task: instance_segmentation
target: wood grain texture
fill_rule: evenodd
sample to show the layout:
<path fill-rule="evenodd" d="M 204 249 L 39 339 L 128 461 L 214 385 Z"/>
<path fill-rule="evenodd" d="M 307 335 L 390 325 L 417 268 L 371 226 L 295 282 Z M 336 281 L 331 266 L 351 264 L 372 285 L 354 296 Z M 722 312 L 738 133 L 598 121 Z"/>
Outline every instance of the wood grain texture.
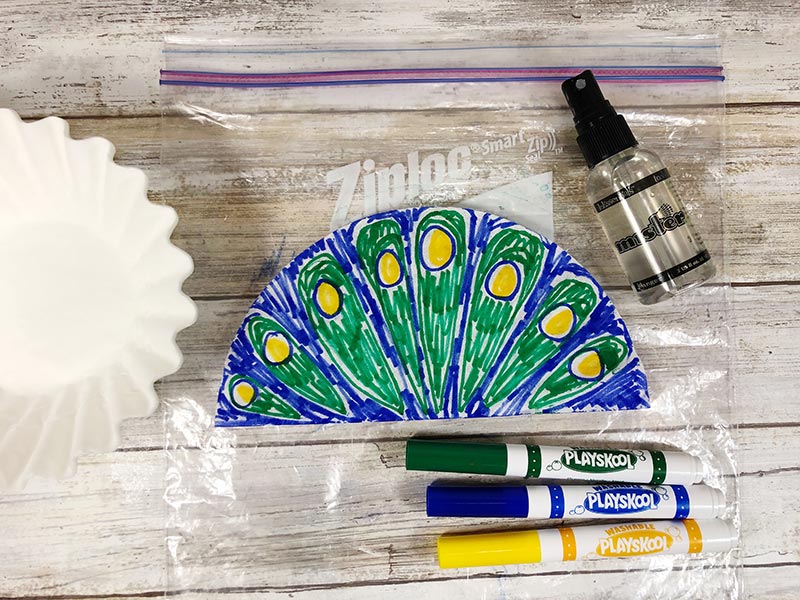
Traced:
<path fill-rule="evenodd" d="M 168 199 L 182 217 L 174 239 L 178 245 L 191 252 L 202 269 L 187 282 L 187 291 L 195 298 L 235 296 L 253 298 L 292 255 L 288 248 L 283 255 L 265 255 L 263 241 L 252 245 L 253 235 L 263 235 L 271 197 L 278 193 L 272 184 L 284 186 L 291 193 L 291 184 L 281 183 L 279 164 L 264 174 L 262 181 L 248 181 L 235 164 L 225 168 L 224 160 L 232 160 L 229 154 L 216 148 L 229 179 L 224 181 L 196 174 L 191 178 L 162 170 L 159 164 L 161 141 L 160 118 L 136 118 L 128 119 L 69 119 L 73 137 L 104 136 L 116 144 L 118 163 L 140 167 L 150 176 L 151 196 L 156 202 Z M 800 228 L 800 217 L 795 210 L 795 175 L 800 169 L 800 157 L 796 151 L 797 133 L 800 128 L 800 108 L 792 106 L 757 106 L 728 107 L 724 120 L 727 134 L 725 176 L 725 225 L 727 272 L 731 281 L 738 284 L 757 282 L 787 282 L 800 280 L 800 249 L 793 236 Z M 566 193 L 575 189 L 573 215 L 582 225 L 578 228 L 565 220 L 556 224 L 564 244 L 608 286 L 625 286 L 622 275 L 607 244 L 588 244 L 587 240 L 600 239 L 600 229 L 581 196 L 585 171 L 575 156 L 570 156 L 556 185 Z M 329 217 L 306 212 L 302 216 L 310 224 L 305 239 L 295 242 L 299 249 L 325 234 Z M 303 116 L 290 115 L 288 121 L 275 136 L 286 136 Z M 319 165 L 320 174 L 342 163 L 334 159 Z M 680 164 L 690 179 L 696 171 L 688 160 Z M 230 242 L 232 231 L 243 231 L 244 241 Z M 264 157 L 263 141 L 258 140 L 258 153 Z M 709 210 L 719 210 L 719 206 L 710 205 Z M 275 155 L 268 160 L 281 161 Z M 335 197 L 334 189 L 326 192 Z M 698 198 L 699 207 L 705 200 Z"/>
<path fill-rule="evenodd" d="M 92 594 L 133 593 L 164 589 L 163 555 L 164 511 L 162 502 L 164 463 L 161 447 L 164 434 L 160 417 L 128 421 L 124 429 L 125 451 L 82 459 L 77 478 L 58 484 L 41 484 L 32 497 L 8 498 L 0 521 L 9 543 L 3 546 L 10 555 L 0 555 L 5 564 L 14 564 L 15 579 L 3 582 L 0 592 L 30 597 Z M 746 545 L 747 564 L 759 565 L 744 572 L 758 584 L 768 564 L 795 565 L 799 561 L 790 539 L 797 535 L 797 523 L 776 531 L 771 525 L 798 513 L 793 494 L 798 472 L 796 405 L 782 406 L 771 398 L 793 399 L 794 378 L 788 372 L 784 383 L 781 375 L 792 364 L 790 359 L 800 322 L 796 314 L 789 314 L 779 332 L 769 332 L 764 325 L 773 322 L 773 312 L 792 313 L 794 305 L 788 285 L 735 289 L 735 305 L 741 314 L 736 332 L 742 359 L 737 368 L 738 378 L 753 391 L 740 394 L 740 420 L 786 421 L 772 426 L 756 422 L 743 425 L 740 434 L 739 470 L 743 474 L 741 492 Z M 235 328 L 249 300 L 211 301 L 200 309 L 206 320 L 183 334 L 188 368 L 203 376 L 205 365 L 219 365 L 227 349 L 226 327 Z M 363 454 L 354 469 L 365 471 L 383 457 L 395 475 L 399 475 L 401 440 L 408 432 L 401 429 L 381 438 L 373 454 Z M 162 397 L 173 397 L 188 394 L 203 398 L 211 410 L 219 373 L 212 369 L 200 384 L 173 376 L 177 381 L 162 383 Z M 382 573 L 356 586 L 354 597 L 379 597 L 385 594 L 404 593 L 404 586 L 382 584 Z M 276 590 L 258 581 L 236 592 L 284 595 L 290 592 L 314 593 L 313 589 Z M 509 433 L 500 419 L 481 427 L 485 434 L 499 436 Z M 471 430 L 460 423 L 438 426 L 443 434 L 469 434 Z M 31 530 L 28 523 L 34 514 L 49 515 L 42 526 Z M 789 589 L 778 580 L 770 582 L 778 598 Z M 287 467 L 297 463 L 289 448 L 283 451 Z M 342 430 L 332 428 L 333 440 L 348 441 Z M 72 541 L 90 535 L 78 548 Z M 126 565 L 124 571 L 115 571 L 111 564 Z M 587 424 L 586 432 L 596 431 L 597 425 Z M 372 569 L 386 569 L 378 559 Z M 564 421 L 546 429 L 556 432 Z M 95 534 L 94 524 L 98 523 L 102 533 Z M 110 552 L 115 557 L 113 564 L 106 559 Z M 403 526 L 413 525 L 413 514 Z M 417 493 L 415 514 L 420 511 Z M 635 308 L 632 298 L 625 307 Z M 769 385 L 769 396 L 762 391 Z"/>
<path fill-rule="evenodd" d="M 174 202 L 182 218 L 174 240 L 198 257 L 199 270 L 186 287 L 200 302 L 200 323 L 180 335 L 187 361 L 181 371 L 158 384 L 161 397 L 172 402 L 188 395 L 212 411 L 222 362 L 230 340 L 252 298 L 293 252 L 267 253 L 256 244 L 226 244 L 225 236 L 236 229 L 255 242 L 268 224 L 262 188 L 235 178 L 236 162 L 228 164 L 231 180 L 182 178 L 159 168 L 161 140 L 157 79 L 163 34 L 200 31 L 297 43 L 312 39 L 436 42 L 525 43 L 553 36 L 570 39 L 607 32 L 719 32 L 723 37 L 727 87 L 725 190 L 725 225 L 710 231 L 714 244 L 726 240 L 727 274 L 734 283 L 731 293 L 736 395 L 745 598 L 795 600 L 800 576 L 798 482 L 800 478 L 800 402 L 797 395 L 800 259 L 797 210 L 800 59 L 794 43 L 800 10 L 794 1 L 730 0 L 706 3 L 581 0 L 568 5 L 538 1 L 487 2 L 483 0 L 361 3 L 356 0 L 281 2 L 194 0 L 175 2 L 96 0 L 88 2 L 6 0 L 0 6 L 0 102 L 31 118 L 54 114 L 71 117 L 73 136 L 103 135 L 117 144 L 119 162 L 143 168 L 150 176 L 153 199 Z M 632 580 L 624 565 L 602 564 L 570 576 L 558 566 L 528 567 L 500 581 L 492 570 L 468 579 L 418 565 L 420 553 L 428 553 L 440 525 L 424 520 L 418 494 L 426 478 L 402 472 L 401 441 L 410 431 L 402 426 L 375 431 L 371 444 L 350 444 L 356 433 L 346 427 L 315 437 L 314 445 L 290 445 L 271 433 L 240 432 L 244 459 L 257 468 L 260 460 L 273 459 L 289 478 L 298 461 L 322 474 L 325 463 L 309 457 L 319 447 L 345 466 L 345 477 L 378 468 L 374 476 L 339 492 L 339 514 L 362 515 L 347 499 L 375 509 L 376 522 L 354 522 L 370 552 L 360 552 L 341 521 L 297 520 L 292 506 L 262 507 L 253 518 L 266 526 L 243 531 L 253 562 L 228 580 L 181 591 L 185 598 L 249 598 L 345 599 L 477 597 L 489 587 L 505 597 L 561 598 L 555 591 L 568 578 L 579 600 L 610 597 Z M 160 598 L 176 581 L 168 582 L 164 494 L 166 471 L 162 414 L 124 423 L 122 448 L 113 454 L 83 457 L 76 478 L 58 483 L 37 482 L 26 494 L 0 497 L 0 598 Z M 640 324 L 637 341 L 658 379 L 668 368 L 690 373 L 692 350 L 679 326 L 673 347 L 662 356 L 646 349 L 658 318 L 680 319 L 676 306 L 644 309 L 626 291 L 610 251 L 580 241 L 598 235 L 596 224 L 581 233 L 567 220 L 559 224 L 565 241 L 601 278 L 622 310 Z M 298 558 L 305 573 L 313 570 L 300 551 L 305 543 L 338 541 L 350 573 L 324 570 L 287 586 L 274 585 L 292 574 L 270 552 L 278 547 Z M 555 417 L 535 431 L 554 437 L 565 427 L 575 435 L 594 435 L 600 425 L 590 414 L 581 422 Z M 199 531 L 197 541 L 217 545 L 216 565 L 234 570 L 241 554 L 223 552 L 240 542 Z M 560 163 L 558 187 L 580 190 L 584 170 L 574 155 Z M 493 420 L 480 427 L 487 436 L 530 434 L 528 426 Z M 432 424 L 431 432 L 468 437 L 475 430 L 460 423 Z M 682 440 L 679 424 L 664 417 L 660 439 Z M 637 418 L 621 416 L 610 435 L 624 437 Z M 271 538 L 267 526 L 274 518 L 295 528 Z M 325 221 L 309 218 L 309 238 L 324 234 Z M 394 516 L 375 499 L 396 491 Z M 271 498 L 263 481 L 254 480 L 249 491 Z M 286 163 L 274 163 L 274 176 L 291 174 Z M 282 140 L 293 131 L 289 119 L 274 139 Z M 576 204 L 573 216 L 586 223 L 585 206 Z M 395 535 L 406 541 L 397 552 L 387 540 Z M 692 181 L 691 160 L 678 159 Z M 319 151 L 319 169 L 332 166 Z M 222 194 L 225 209 L 210 202 Z M 238 158 L 223 152 L 221 164 Z M 698 319 L 700 305 L 687 310 Z M 295 158 L 309 164 L 307 155 L 296 153 Z M 262 568 L 278 569 L 276 579 Z"/>
<path fill-rule="evenodd" d="M 324 455 L 307 447 L 260 448 L 243 453 L 242 461 L 256 464 L 268 450 L 278 473 L 284 472 L 290 479 L 301 455 L 307 470 L 326 469 L 330 460 L 342 464 L 344 485 L 337 496 L 342 506 L 330 508 L 329 518 L 299 518 L 292 506 L 273 503 L 268 481 L 253 478 L 239 491 L 241 500 L 248 494 L 260 494 L 263 512 L 255 511 L 247 522 L 241 522 L 241 538 L 216 538 L 212 527 L 198 531 L 186 543 L 211 544 L 208 561 L 218 561 L 230 576 L 225 584 L 215 580 L 202 581 L 200 597 L 228 591 L 237 595 L 263 593 L 290 598 L 292 594 L 335 594 L 337 585 L 345 583 L 343 590 L 353 589 L 354 598 L 403 597 L 425 582 L 458 585 L 453 574 L 428 567 L 420 572 L 419 556 L 433 558 L 431 544 L 437 534 L 456 525 L 449 519 L 445 524 L 425 519 L 420 495 L 430 477 L 420 473 L 405 473 L 402 460 L 402 440 L 351 447 L 347 444 L 329 446 Z M 90 597 L 156 595 L 165 585 L 163 486 L 165 462 L 161 450 L 116 453 L 82 458 L 79 478 L 59 483 L 40 483 L 24 496 L 3 498 L 2 522 L 5 542 L 0 548 L 0 558 L 7 567 L 0 585 L 0 597 Z M 739 431 L 739 456 L 743 533 L 742 555 L 747 580 L 777 594 L 755 596 L 761 598 L 788 598 L 789 584 L 780 578 L 800 575 L 800 556 L 796 547 L 797 524 L 774 526 L 800 510 L 795 484 L 800 443 L 795 428 L 771 427 Z M 351 584 L 341 580 L 350 576 L 330 569 L 330 564 L 319 564 L 316 583 L 299 579 L 292 585 L 275 586 L 275 582 L 291 576 L 276 549 L 280 548 L 292 555 L 299 570 L 306 571 L 315 567 L 310 557 L 324 550 L 334 539 L 336 556 L 345 565 L 357 561 L 359 569 Z M 522 581 L 506 580 L 509 586 L 532 585 L 531 577 L 543 577 L 542 589 L 558 584 L 564 565 L 542 565 L 521 569 Z M 619 569 L 626 569 L 626 561 L 602 561 L 581 576 L 596 578 L 600 585 L 616 586 L 625 583 Z M 376 520 L 368 523 L 352 501 L 375 504 Z M 377 469 L 375 478 L 360 483 L 347 477 Z M 294 524 L 290 535 L 271 535 L 277 524 Z M 303 561 L 302 547 L 317 542 L 324 544 Z M 486 580 L 479 575 L 473 578 L 475 594 Z M 246 543 L 251 553 L 227 552 Z M 397 539 L 398 551 L 389 548 L 387 538 Z M 780 576 L 776 581 L 767 581 L 772 568 Z M 198 565 L 186 562 L 187 575 Z M 476 528 L 481 521 L 470 520 L 470 527 Z M 204 562 L 202 572 L 211 573 Z"/>
<path fill-rule="evenodd" d="M 475 41 L 489 43 L 503 41 L 525 43 L 553 36 L 568 40 L 589 33 L 615 32 L 621 36 L 635 32 L 689 33 L 718 31 L 725 37 L 724 63 L 729 80 L 730 102 L 776 102 L 788 100 L 800 87 L 800 59 L 792 46 L 799 10 L 792 0 L 748 0 L 699 3 L 683 0 L 672 2 L 623 1 L 610 6 L 602 0 L 583 0 L 569 5 L 543 2 L 466 0 L 458 3 L 389 1 L 366 4 L 353 0 L 262 3 L 256 0 L 235 2 L 191 0 L 164 2 L 129 0 L 76 3 L 54 0 L 33 4 L 20 0 L 8 0 L 0 6 L 0 21 L 8 31 L 0 40 L 0 65 L 4 75 L 0 83 L 0 105 L 9 106 L 29 117 L 53 114 L 95 116 L 158 114 L 157 76 L 164 34 L 200 32 L 239 37 L 258 37 L 293 43 L 317 39 L 352 41 L 381 39 L 406 43 Z"/>

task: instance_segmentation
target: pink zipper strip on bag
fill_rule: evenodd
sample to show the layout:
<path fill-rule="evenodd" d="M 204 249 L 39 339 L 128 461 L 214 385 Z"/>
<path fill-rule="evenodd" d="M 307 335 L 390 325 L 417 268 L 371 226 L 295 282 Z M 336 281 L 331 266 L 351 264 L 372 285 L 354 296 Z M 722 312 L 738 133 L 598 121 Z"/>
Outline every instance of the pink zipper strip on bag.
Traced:
<path fill-rule="evenodd" d="M 301 87 L 310 86 L 456 82 L 558 81 L 575 75 L 588 67 L 476 68 L 443 69 L 429 68 L 352 70 L 287 73 L 231 73 L 196 71 L 162 70 L 160 85 L 171 85 L 238 87 Z M 673 83 L 715 81 L 725 80 L 720 66 L 632 67 L 591 67 L 598 80 L 610 80 L 624 82 L 656 82 L 661 81 Z"/>

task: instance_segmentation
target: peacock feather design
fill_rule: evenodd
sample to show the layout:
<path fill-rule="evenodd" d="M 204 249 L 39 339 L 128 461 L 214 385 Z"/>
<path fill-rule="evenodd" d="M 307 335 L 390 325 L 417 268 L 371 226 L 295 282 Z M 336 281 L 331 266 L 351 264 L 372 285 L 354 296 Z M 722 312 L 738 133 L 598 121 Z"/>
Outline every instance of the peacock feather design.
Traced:
<path fill-rule="evenodd" d="M 460 208 L 417 208 L 387 212 L 361 219 L 315 243 L 284 268 L 256 299 L 231 345 L 219 393 L 218 426 L 406 420 L 496 416 L 546 412 L 634 409 L 648 406 L 647 383 L 628 331 L 612 303 L 591 275 L 559 246 L 531 231 L 495 215 Z"/>

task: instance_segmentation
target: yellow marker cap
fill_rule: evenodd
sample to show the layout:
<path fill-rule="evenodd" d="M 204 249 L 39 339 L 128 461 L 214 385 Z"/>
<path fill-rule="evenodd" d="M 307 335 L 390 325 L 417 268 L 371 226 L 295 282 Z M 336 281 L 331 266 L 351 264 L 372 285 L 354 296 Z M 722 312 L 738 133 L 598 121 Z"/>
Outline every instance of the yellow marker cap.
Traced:
<path fill-rule="evenodd" d="M 488 534 L 466 535 L 443 535 L 438 540 L 438 555 L 440 568 L 458 568 L 530 563 L 541 562 L 541 547 L 538 531 L 515 531 Z"/>

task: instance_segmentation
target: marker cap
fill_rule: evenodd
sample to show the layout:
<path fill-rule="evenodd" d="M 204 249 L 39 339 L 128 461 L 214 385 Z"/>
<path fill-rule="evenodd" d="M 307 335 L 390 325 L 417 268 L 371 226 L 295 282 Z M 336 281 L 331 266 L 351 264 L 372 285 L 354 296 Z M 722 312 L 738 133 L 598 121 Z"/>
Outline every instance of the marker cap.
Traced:
<path fill-rule="evenodd" d="M 730 522 L 717 519 L 700 521 L 695 523 L 702 533 L 702 552 L 725 552 L 736 546 L 738 535 L 734 527 Z"/>
<path fill-rule="evenodd" d="M 485 444 L 445 442 L 426 440 L 409 439 L 406 444 L 406 469 L 410 470 L 497 475 L 506 475 L 508 462 L 508 452 L 505 444 Z"/>
<path fill-rule="evenodd" d="M 694 456 L 680 452 L 665 451 L 663 454 L 666 464 L 666 478 L 665 483 L 686 484 L 701 483 L 704 473 L 704 466 L 702 460 Z"/>
<path fill-rule="evenodd" d="M 690 495 L 692 515 L 701 518 L 722 517 L 726 510 L 726 507 L 724 494 L 720 491 L 705 485 L 694 485 L 686 488 Z"/>
<path fill-rule="evenodd" d="M 538 531 L 514 531 L 496 533 L 472 535 L 444 535 L 439 538 L 437 543 L 440 568 L 457 568 L 532 563 L 541 562 L 541 548 L 539 535 Z"/>
<path fill-rule="evenodd" d="M 427 490 L 427 516 L 434 517 L 501 517 L 524 518 L 528 516 L 528 489 L 524 486 L 463 487 L 430 485 Z"/>

